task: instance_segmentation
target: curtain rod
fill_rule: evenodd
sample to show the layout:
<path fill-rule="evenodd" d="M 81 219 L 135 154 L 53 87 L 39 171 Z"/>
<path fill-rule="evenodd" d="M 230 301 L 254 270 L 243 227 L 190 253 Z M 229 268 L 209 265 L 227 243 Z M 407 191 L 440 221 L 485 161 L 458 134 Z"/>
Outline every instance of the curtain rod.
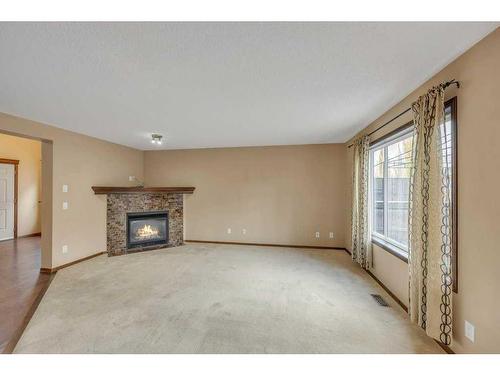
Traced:
<path fill-rule="evenodd" d="M 374 130 L 369 133 L 368 136 L 370 136 L 376 132 L 392 122 L 406 113 L 411 110 L 411 106 L 410 108 L 408 108 L 391 119 Z M 460 89 L 460 83 L 454 79 L 448 81 L 443 84 L 444 89 L 445 89 L 452 85 L 456 85 L 458 89 L 459 87 Z M 349 148 L 353 146 L 353 144 L 351 144 L 347 147 Z"/>

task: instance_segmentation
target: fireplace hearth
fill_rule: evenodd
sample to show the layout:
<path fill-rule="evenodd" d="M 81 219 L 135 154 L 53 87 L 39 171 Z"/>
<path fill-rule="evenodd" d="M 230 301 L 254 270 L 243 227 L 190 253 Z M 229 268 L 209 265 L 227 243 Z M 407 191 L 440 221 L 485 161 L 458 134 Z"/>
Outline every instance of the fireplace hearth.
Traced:
<path fill-rule="evenodd" d="M 155 211 L 153 212 L 137 212 L 127 213 L 127 249 L 132 249 L 143 248 L 152 246 L 167 245 L 169 240 L 169 232 L 168 211 Z"/>

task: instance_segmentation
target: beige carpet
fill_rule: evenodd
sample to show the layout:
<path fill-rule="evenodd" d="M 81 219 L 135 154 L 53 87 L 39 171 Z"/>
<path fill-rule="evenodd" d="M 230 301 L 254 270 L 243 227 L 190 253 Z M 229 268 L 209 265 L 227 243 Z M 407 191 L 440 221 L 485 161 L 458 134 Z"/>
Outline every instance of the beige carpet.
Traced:
<path fill-rule="evenodd" d="M 409 322 L 405 313 L 367 274 L 352 263 L 347 253 L 335 250 L 316 250 L 247 246 L 189 244 L 181 247 L 109 258 L 102 256 L 59 271 L 15 349 L 15 353 L 443 353 L 437 344 Z M 390 304 L 390 308 L 378 306 L 369 293 L 380 293 Z"/>

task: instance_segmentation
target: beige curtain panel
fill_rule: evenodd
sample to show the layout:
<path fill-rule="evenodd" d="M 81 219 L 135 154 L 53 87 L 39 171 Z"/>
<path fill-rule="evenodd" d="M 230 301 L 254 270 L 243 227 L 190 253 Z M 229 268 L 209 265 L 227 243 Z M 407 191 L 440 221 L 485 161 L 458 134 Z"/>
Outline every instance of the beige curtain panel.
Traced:
<path fill-rule="evenodd" d="M 370 268 L 371 262 L 371 247 L 369 243 L 369 216 L 368 193 L 369 159 L 369 136 L 364 136 L 355 140 L 353 144 L 353 187 L 351 216 L 352 250 L 352 259 L 366 269 Z"/>
<path fill-rule="evenodd" d="M 410 185 L 409 248 L 409 271 L 410 275 L 409 312 L 411 320 L 421 326 L 428 335 L 447 345 L 451 345 L 452 325 L 452 293 L 451 260 L 449 173 L 447 162 L 442 151 L 444 111 L 444 86 L 440 85 L 430 90 L 427 94 L 420 97 L 412 106 L 414 118 L 413 163 Z"/>

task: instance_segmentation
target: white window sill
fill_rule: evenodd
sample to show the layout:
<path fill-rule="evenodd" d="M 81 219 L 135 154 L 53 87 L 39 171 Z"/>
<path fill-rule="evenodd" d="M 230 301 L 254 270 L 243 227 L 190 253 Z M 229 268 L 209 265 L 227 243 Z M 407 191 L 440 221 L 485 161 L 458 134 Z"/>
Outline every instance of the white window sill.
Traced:
<path fill-rule="evenodd" d="M 385 241 L 375 237 L 372 237 L 372 243 L 376 245 L 390 253 L 405 262 L 408 263 L 408 253 L 389 243 Z"/>

